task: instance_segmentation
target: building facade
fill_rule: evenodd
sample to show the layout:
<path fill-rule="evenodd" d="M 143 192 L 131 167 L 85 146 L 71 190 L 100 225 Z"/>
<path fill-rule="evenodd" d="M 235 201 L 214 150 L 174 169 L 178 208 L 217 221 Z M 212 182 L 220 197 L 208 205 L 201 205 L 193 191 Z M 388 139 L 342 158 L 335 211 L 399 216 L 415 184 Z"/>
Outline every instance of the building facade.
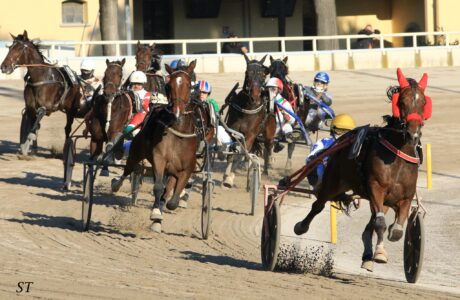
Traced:
<path fill-rule="evenodd" d="M 192 39 L 222 38 L 231 32 L 243 37 L 263 37 L 278 36 L 277 0 L 112 0 L 118 3 L 118 31 L 120 40 Z M 458 31 L 460 26 L 456 13 L 460 7 L 460 2 L 455 0 L 383 0 L 377 1 L 355 0 L 336 0 L 338 34 L 355 34 L 368 24 L 384 33 L 431 31 Z M 4 13 L 0 25 L 0 40 L 11 40 L 9 33 L 16 35 L 27 29 L 30 37 L 49 40 L 97 41 L 101 38 L 99 24 L 99 0 L 16 0 L 0 2 L 1 9 Z M 286 36 L 315 36 L 317 32 L 313 0 L 284 0 L 286 15 Z M 201 44 L 191 46 L 188 53 L 216 53 L 215 44 Z M 307 42 L 296 41 L 287 44 L 287 51 L 299 51 L 312 49 Z M 279 46 L 275 41 L 256 45 L 255 51 L 277 51 Z M 388 41 L 398 48 L 411 42 L 400 38 L 393 38 Z M 94 46 L 82 54 L 76 49 L 76 55 L 93 55 L 101 49 Z M 164 45 L 165 53 L 178 53 L 176 46 Z M 426 43 L 436 43 L 434 39 Z"/>

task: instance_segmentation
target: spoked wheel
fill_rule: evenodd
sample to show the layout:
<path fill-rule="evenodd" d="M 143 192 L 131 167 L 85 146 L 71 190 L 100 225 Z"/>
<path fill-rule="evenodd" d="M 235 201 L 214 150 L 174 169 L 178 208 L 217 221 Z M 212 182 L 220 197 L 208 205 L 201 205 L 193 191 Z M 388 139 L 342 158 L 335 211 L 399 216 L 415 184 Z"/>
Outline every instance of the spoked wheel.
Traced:
<path fill-rule="evenodd" d="M 408 222 L 405 233 L 404 246 L 404 265 L 405 275 L 407 282 L 412 283 L 416 283 L 420 275 L 423 263 L 424 247 L 424 234 L 423 215 L 414 210 L 408 219 Z"/>
<path fill-rule="evenodd" d="M 279 250 L 280 236 L 281 227 L 279 203 L 275 201 L 272 206 L 271 210 L 265 214 L 262 227 L 261 238 L 261 254 L 263 267 L 267 270 L 272 271 L 275 269 L 277 262 Z"/>
<path fill-rule="evenodd" d="M 89 228 L 91 217 L 92 208 L 93 202 L 93 195 L 94 179 L 95 173 L 93 170 L 94 166 L 91 164 L 87 164 L 89 165 L 85 165 L 85 169 L 83 187 L 82 211 L 82 230 L 86 232 Z"/>
<path fill-rule="evenodd" d="M 27 155 L 29 154 L 30 146 L 30 140 L 28 137 L 31 127 L 30 121 L 25 111 L 23 111 L 20 129 L 20 150 L 22 155 Z"/>
<path fill-rule="evenodd" d="M 258 165 L 254 163 L 251 163 L 251 165 L 248 170 L 248 178 L 247 189 L 250 195 L 251 205 L 251 215 L 255 215 L 255 210 L 257 198 L 259 190 L 259 186 L 260 172 Z"/>
<path fill-rule="evenodd" d="M 208 179 L 203 182 L 202 197 L 202 208 L 201 221 L 202 235 L 203 239 L 207 239 L 209 235 L 211 223 L 212 200 L 213 186 L 212 180 L 208 180 Z"/>
<path fill-rule="evenodd" d="M 65 141 L 63 157 L 64 161 L 64 188 L 65 190 L 69 190 L 71 185 L 72 174 L 74 165 L 75 158 L 74 145 L 72 138 L 69 138 Z"/>
<path fill-rule="evenodd" d="M 142 172 L 139 172 L 135 171 L 131 173 L 131 205 L 132 205 L 136 206 L 139 189 L 142 181 L 142 176 L 143 178 Z"/>

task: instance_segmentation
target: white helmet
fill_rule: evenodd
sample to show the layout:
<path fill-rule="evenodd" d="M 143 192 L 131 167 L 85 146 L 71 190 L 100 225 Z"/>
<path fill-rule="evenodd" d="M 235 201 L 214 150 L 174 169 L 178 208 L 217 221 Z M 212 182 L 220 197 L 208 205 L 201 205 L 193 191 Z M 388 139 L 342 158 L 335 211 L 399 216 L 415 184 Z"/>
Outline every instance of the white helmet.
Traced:
<path fill-rule="evenodd" d="M 90 71 L 95 70 L 95 62 L 93 60 L 89 59 L 86 59 L 82 60 L 80 67 L 81 70 L 86 70 Z"/>
<path fill-rule="evenodd" d="M 141 71 L 134 71 L 130 76 L 130 82 L 133 83 L 138 83 L 145 84 L 147 82 L 147 78 L 145 74 Z"/>

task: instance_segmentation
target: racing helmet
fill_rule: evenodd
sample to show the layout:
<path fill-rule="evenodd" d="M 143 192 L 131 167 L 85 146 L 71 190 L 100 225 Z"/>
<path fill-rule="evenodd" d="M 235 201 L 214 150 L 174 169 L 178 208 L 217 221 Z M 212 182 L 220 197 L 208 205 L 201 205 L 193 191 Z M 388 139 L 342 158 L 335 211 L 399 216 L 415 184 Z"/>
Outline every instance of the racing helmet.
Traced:
<path fill-rule="evenodd" d="M 201 80 L 197 82 L 198 87 L 201 93 L 202 92 L 208 93 L 210 94 L 212 90 L 212 88 L 209 82 L 204 80 Z"/>
<path fill-rule="evenodd" d="M 140 71 L 134 71 L 130 76 L 129 78 L 131 83 L 139 83 L 144 84 L 147 82 L 147 78 L 144 72 Z"/>
<path fill-rule="evenodd" d="M 314 80 L 314 81 L 318 81 L 323 83 L 325 84 L 329 84 L 330 80 L 328 73 L 324 72 L 319 72 L 315 75 Z"/>
<path fill-rule="evenodd" d="M 333 118 L 333 119 L 331 123 L 331 131 L 334 133 L 339 135 L 351 130 L 355 128 L 356 127 L 356 123 L 355 122 L 351 116 L 347 114 L 340 114 Z"/>
<path fill-rule="evenodd" d="M 173 60 L 170 64 L 170 67 L 173 69 L 177 69 L 181 67 L 187 66 L 187 63 L 182 59 L 175 59 L 177 60 Z"/>
<path fill-rule="evenodd" d="M 266 84 L 267 87 L 276 87 L 280 89 L 280 92 L 284 91 L 283 90 L 283 85 L 282 81 L 279 78 L 273 77 L 269 79 Z"/>
<path fill-rule="evenodd" d="M 87 59 L 82 60 L 80 65 L 80 69 L 83 70 L 91 71 L 95 70 L 95 62 L 91 59 L 85 58 Z"/>

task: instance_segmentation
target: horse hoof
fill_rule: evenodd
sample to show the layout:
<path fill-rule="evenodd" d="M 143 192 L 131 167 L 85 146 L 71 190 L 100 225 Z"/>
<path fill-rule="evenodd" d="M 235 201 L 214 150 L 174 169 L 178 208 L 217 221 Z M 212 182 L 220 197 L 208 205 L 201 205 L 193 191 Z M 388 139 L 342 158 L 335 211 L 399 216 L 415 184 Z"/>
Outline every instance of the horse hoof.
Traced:
<path fill-rule="evenodd" d="M 105 169 L 101 169 L 100 176 L 104 177 L 108 177 L 109 175 L 109 171 Z"/>
<path fill-rule="evenodd" d="M 167 209 L 172 211 L 176 209 L 177 209 L 179 201 L 173 201 L 171 200 L 167 202 L 166 205 Z"/>
<path fill-rule="evenodd" d="M 161 210 L 158 208 L 153 208 L 151 213 L 150 218 L 153 221 L 159 221 L 163 220 L 163 216 Z"/>
<path fill-rule="evenodd" d="M 229 175 L 225 175 L 224 177 L 223 186 L 228 188 L 232 188 L 233 186 L 234 175 L 235 176 L 233 173 Z"/>
<path fill-rule="evenodd" d="M 378 263 L 387 263 L 388 261 L 387 254 L 383 246 L 377 246 L 374 255 L 374 261 Z"/>
<path fill-rule="evenodd" d="M 113 193 L 114 193 L 118 192 L 121 186 L 122 186 L 122 182 L 119 179 L 113 178 L 111 184 L 111 189 Z"/>
<path fill-rule="evenodd" d="M 31 141 L 33 141 L 37 139 L 37 135 L 34 133 L 29 133 L 28 135 L 28 139 Z"/>
<path fill-rule="evenodd" d="M 187 208 L 188 206 L 188 204 L 186 200 L 181 199 L 180 201 L 179 199 L 179 204 L 177 205 L 181 208 Z"/>
<path fill-rule="evenodd" d="M 161 233 L 162 231 L 162 226 L 161 222 L 153 222 L 151 226 L 150 227 L 151 230 L 156 233 Z"/>
<path fill-rule="evenodd" d="M 367 261 L 363 261 L 361 267 L 361 268 L 365 269 L 370 272 L 373 272 L 373 267 L 374 265 L 373 261 L 369 260 Z"/>
<path fill-rule="evenodd" d="M 388 240 L 394 242 L 398 241 L 402 238 L 403 234 L 403 227 L 399 224 L 396 223 L 391 225 L 388 232 Z"/>
<path fill-rule="evenodd" d="M 63 191 L 66 191 L 64 192 L 70 191 L 71 184 L 70 182 L 68 183 L 64 183 L 63 188 L 62 186 Z"/>
<path fill-rule="evenodd" d="M 307 232 L 308 230 L 308 228 L 306 228 L 306 229 L 302 227 L 302 223 L 300 222 L 298 222 L 294 227 L 294 231 L 296 235 L 301 235 Z"/>

